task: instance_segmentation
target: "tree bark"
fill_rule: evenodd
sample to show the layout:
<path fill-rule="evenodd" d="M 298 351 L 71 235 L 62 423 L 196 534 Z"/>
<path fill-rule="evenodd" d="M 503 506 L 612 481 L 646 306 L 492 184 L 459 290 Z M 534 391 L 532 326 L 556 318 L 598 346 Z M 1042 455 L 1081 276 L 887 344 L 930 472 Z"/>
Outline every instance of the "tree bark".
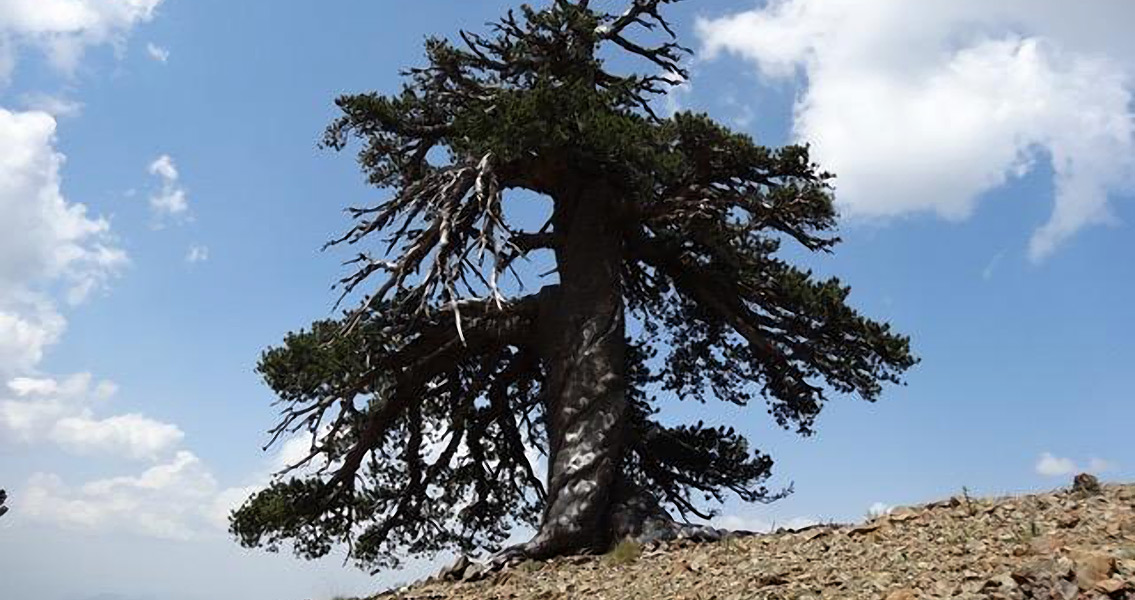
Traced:
<path fill-rule="evenodd" d="M 624 537 L 647 541 L 683 536 L 698 539 L 717 539 L 716 529 L 677 523 L 652 495 L 634 486 L 621 472 L 627 447 L 626 346 L 622 272 L 625 252 L 617 194 L 608 186 L 595 182 L 558 198 L 553 220 L 557 241 L 555 248 L 560 284 L 542 290 L 538 320 L 538 344 L 545 365 L 544 400 L 549 451 L 547 501 L 539 529 L 531 541 L 498 554 L 493 562 L 500 563 L 518 557 L 538 559 L 589 551 L 603 551 Z"/>
<path fill-rule="evenodd" d="M 625 364 L 625 326 L 621 274 L 623 242 L 617 219 L 618 209 L 614 192 L 608 186 L 592 184 L 558 199 L 553 223 L 558 239 L 556 255 L 560 283 L 541 308 L 540 335 L 546 370 L 544 398 L 549 447 L 547 503 L 538 534 L 523 548 L 528 557 L 539 558 L 597 548 L 610 542 L 609 516 L 615 487 L 619 480 L 625 442 L 626 387 Z"/>

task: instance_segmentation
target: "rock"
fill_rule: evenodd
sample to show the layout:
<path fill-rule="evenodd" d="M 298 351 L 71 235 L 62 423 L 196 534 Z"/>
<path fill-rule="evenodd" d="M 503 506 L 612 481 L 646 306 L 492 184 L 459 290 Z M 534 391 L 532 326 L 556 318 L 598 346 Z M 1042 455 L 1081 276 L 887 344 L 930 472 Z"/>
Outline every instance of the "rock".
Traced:
<path fill-rule="evenodd" d="M 437 574 L 438 579 L 446 581 L 461 581 L 465 576 L 465 572 L 472 564 L 470 560 L 465 556 L 461 556 L 454 564 L 449 567 L 443 569 Z"/>
<path fill-rule="evenodd" d="M 905 522 L 919 517 L 922 513 L 914 509 L 907 507 L 900 507 L 890 512 L 887 516 L 890 521 L 899 522 Z"/>
<path fill-rule="evenodd" d="M 1110 578 L 1099 582 L 1094 586 L 1094 590 L 1110 595 L 1114 594 L 1127 588 L 1127 583 L 1119 579 L 1114 578 Z"/>
<path fill-rule="evenodd" d="M 1053 534 L 1051 535 L 1045 535 L 1031 539 L 1029 542 L 1029 548 L 1033 553 L 1042 555 L 1052 553 L 1058 550 L 1064 545 L 1064 541 L 1062 537 L 1058 535 Z"/>
<path fill-rule="evenodd" d="M 991 578 L 985 583 L 985 588 L 1017 589 L 1018 585 L 1016 581 L 1010 573 L 1003 573 Z"/>
<path fill-rule="evenodd" d="M 778 573 L 766 573 L 757 576 L 753 582 L 756 587 L 762 587 L 783 585 L 788 583 L 789 581 L 784 574 Z"/>
<path fill-rule="evenodd" d="M 1058 596 L 1063 600 L 1075 600 L 1079 595 L 1079 588 L 1076 584 L 1066 580 L 1061 580 L 1057 588 Z"/>
<path fill-rule="evenodd" d="M 1135 579 L 1135 559 L 1123 559 L 1117 561 L 1117 571 L 1124 576 Z"/>
<path fill-rule="evenodd" d="M 1097 495 L 1101 493 L 1102 489 L 1099 480 L 1093 475 L 1086 473 L 1081 473 L 1074 477 L 1072 488 L 1072 492 L 1082 495 Z"/>
<path fill-rule="evenodd" d="M 1075 514 L 1070 514 L 1066 515 L 1063 515 L 1057 519 L 1057 527 L 1063 529 L 1070 529 L 1076 527 L 1080 521 L 1080 517 Z"/>
<path fill-rule="evenodd" d="M 874 532 L 880 529 L 882 525 L 878 522 L 874 522 L 872 523 L 866 524 L 854 527 L 848 531 L 848 535 L 853 537 L 859 535 L 864 535 L 868 533 Z"/>
<path fill-rule="evenodd" d="M 1113 558 L 1104 554 L 1085 551 L 1076 551 L 1071 554 L 1074 566 L 1075 581 L 1081 590 L 1090 590 L 1098 583 L 1108 578 L 1114 570 L 1115 562 Z"/>
<path fill-rule="evenodd" d="M 912 591 L 908 589 L 902 589 L 889 593 L 884 600 L 917 600 L 918 596 Z"/>
<path fill-rule="evenodd" d="M 826 528 L 813 528 L 800 535 L 803 541 L 810 541 L 830 534 L 832 529 Z"/>

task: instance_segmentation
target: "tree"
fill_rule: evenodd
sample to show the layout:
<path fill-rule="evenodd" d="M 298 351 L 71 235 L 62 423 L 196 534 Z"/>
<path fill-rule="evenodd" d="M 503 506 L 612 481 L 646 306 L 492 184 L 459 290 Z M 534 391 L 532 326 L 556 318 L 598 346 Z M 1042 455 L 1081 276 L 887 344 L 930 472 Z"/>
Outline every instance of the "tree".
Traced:
<path fill-rule="evenodd" d="M 5 506 L 7 499 L 7 493 L 4 489 L 0 489 L 0 516 L 5 515 L 9 510 L 7 506 Z"/>
<path fill-rule="evenodd" d="M 459 41 L 427 40 L 425 67 L 410 69 L 400 94 L 347 94 L 336 101 L 343 114 L 328 127 L 323 145 L 338 151 L 359 142 L 359 161 L 370 182 L 390 194 L 376 205 L 348 209 L 355 226 L 328 245 L 378 246 L 378 255 L 360 249 L 341 283 L 343 298 L 367 291 L 355 309 L 294 334 L 263 354 L 258 368 L 283 408 L 271 442 L 300 431 L 310 437 L 309 454 L 231 515 L 231 530 L 245 546 L 275 549 L 288 540 L 303 557 L 319 557 L 343 541 L 360 566 L 389 567 L 405 554 L 498 549 L 515 524 L 534 526 L 535 537 L 501 555 L 539 558 L 606 547 L 621 537 L 664 537 L 688 529 L 688 516 L 710 517 L 706 504 L 732 493 L 747 501 L 770 501 L 783 493 L 765 486 L 773 461 L 731 428 L 663 424 L 656 415 L 663 400 L 724 401 L 743 406 L 763 397 L 776 424 L 807 436 L 830 393 L 853 394 L 872 401 L 915 362 L 906 339 L 847 305 L 849 288 L 836 279 L 820 280 L 777 255 L 782 242 L 825 253 L 838 242 L 829 175 L 809 160 L 807 146 L 767 149 L 697 113 L 659 117 L 651 104 L 685 76 L 682 48 L 661 12 L 672 0 L 634 0 L 622 15 L 599 12 L 585 0 L 554 0 L 547 8 L 512 11 L 483 35 L 461 31 Z M 535 232 L 513 227 L 502 209 L 507 190 L 527 190 L 551 200 L 552 217 Z M 516 262 L 543 250 L 554 255 L 557 282 L 527 294 Z M 643 60 L 655 74 L 620 74 L 608 65 L 629 58 Z M 546 487 L 530 457 L 534 450 L 547 459 Z M 508 193 L 507 201 L 527 202 L 532 195 Z"/>

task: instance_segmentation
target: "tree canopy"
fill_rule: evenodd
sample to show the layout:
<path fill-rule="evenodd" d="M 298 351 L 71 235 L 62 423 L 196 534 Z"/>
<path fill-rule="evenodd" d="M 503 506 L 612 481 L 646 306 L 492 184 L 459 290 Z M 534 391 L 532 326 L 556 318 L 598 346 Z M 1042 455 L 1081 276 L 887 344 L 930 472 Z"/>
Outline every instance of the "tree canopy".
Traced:
<path fill-rule="evenodd" d="M 625 12 L 610 15 L 581 0 L 555 0 L 542 9 L 523 6 L 479 33 L 427 40 L 425 66 L 409 69 L 401 92 L 351 94 L 336 99 L 342 114 L 328 127 L 322 143 L 335 151 L 354 147 L 368 181 L 387 192 L 376 204 L 348 209 L 354 225 L 328 245 L 359 248 L 340 284 L 342 297 L 357 303 L 340 318 L 316 322 L 263 353 L 258 370 L 278 396 L 282 419 L 272 430 L 272 443 L 295 434 L 310 436 L 310 453 L 233 514 L 230 528 L 243 545 L 276 548 L 288 541 L 302 557 L 320 557 L 342 542 L 362 567 L 390 567 L 407 555 L 498 550 L 515 526 L 534 527 L 537 536 L 510 551 L 535 558 L 602 547 L 624 536 L 671 536 L 731 493 L 746 501 L 768 501 L 782 494 L 765 486 L 773 461 L 731 427 L 663 424 L 658 412 L 673 401 L 764 402 L 774 423 L 807 436 L 832 392 L 874 400 L 916 362 L 907 339 L 848 305 L 849 286 L 790 264 L 779 252 L 785 243 L 829 253 L 838 242 L 830 176 L 810 161 L 807 146 L 765 147 L 701 114 L 660 115 L 653 108 L 658 97 L 686 78 L 682 48 L 662 11 L 675 0 L 629 0 Z M 509 190 L 531 191 L 552 201 L 552 216 L 540 229 L 522 230 L 507 219 L 503 203 L 531 201 Z M 554 255 L 556 280 L 531 292 L 517 264 L 542 250 Z M 648 73 L 619 73 L 609 66 L 612 57 L 639 59 Z"/>

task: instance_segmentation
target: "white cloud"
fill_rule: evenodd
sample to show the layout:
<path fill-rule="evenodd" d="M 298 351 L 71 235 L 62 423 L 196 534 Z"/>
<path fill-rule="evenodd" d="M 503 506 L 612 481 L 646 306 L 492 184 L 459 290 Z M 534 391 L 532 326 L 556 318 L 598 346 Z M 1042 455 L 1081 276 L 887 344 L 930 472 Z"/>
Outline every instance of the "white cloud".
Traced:
<path fill-rule="evenodd" d="M 889 514 L 895 508 L 892 506 L 882 502 L 874 502 L 868 509 L 867 514 L 869 518 L 875 518 Z"/>
<path fill-rule="evenodd" d="M 275 472 L 283 470 L 297 464 L 309 456 L 312 440 L 310 434 L 302 433 L 288 439 L 278 446 L 278 449 L 272 459 L 272 470 Z"/>
<path fill-rule="evenodd" d="M 96 532 L 127 531 L 142 536 L 181 541 L 199 540 L 227 531 L 229 514 L 264 486 L 256 485 L 222 488 L 209 468 L 194 453 L 182 450 L 167 461 L 149 468 L 137 476 L 122 476 L 93 480 L 78 486 L 69 486 L 56 474 L 36 473 L 19 493 L 20 500 L 14 508 L 19 514 L 65 528 Z"/>
<path fill-rule="evenodd" d="M 109 44 L 120 46 L 131 29 L 141 23 L 151 20 L 162 0 L 0 0 L 0 82 L 6 81 L 15 65 L 20 47 L 29 46 L 42 50 L 55 67 L 67 73 L 73 72 L 88 47 Z"/>
<path fill-rule="evenodd" d="M 209 250 L 207 246 L 199 245 L 194 244 L 190 246 L 185 259 L 187 263 L 197 263 L 207 261 L 209 258 Z"/>
<path fill-rule="evenodd" d="M 186 191 L 179 183 L 180 175 L 172 158 L 168 155 L 163 154 L 152 162 L 148 168 L 150 174 L 160 179 L 161 183 L 160 189 L 150 196 L 149 202 L 152 210 L 159 220 L 169 217 L 183 217 L 188 211 L 188 200 Z"/>
<path fill-rule="evenodd" d="M 195 455 L 187 451 L 181 451 L 168 462 L 153 466 L 138 476 L 124 476 L 91 481 L 77 488 L 68 487 L 57 475 L 39 473 L 33 476 L 21 494 L 22 500 L 17 507 L 20 513 L 30 518 L 52 522 L 63 527 L 99 531 L 127 531 L 146 536 L 177 540 L 194 539 L 214 529 L 212 506 L 222 492 L 212 474 Z"/>
<path fill-rule="evenodd" d="M 42 378 L 15 378 L 7 383 L 12 397 L 6 399 L 0 396 L 0 430 L 8 438 L 23 443 L 51 442 L 75 454 L 109 454 L 134 459 L 157 460 L 171 451 L 183 440 L 184 434 L 177 426 L 153 420 L 138 414 L 120 415 L 102 419 L 95 418 L 93 409 L 116 392 L 117 386 L 106 380 L 93 385 L 93 379 L 89 373 L 80 373 L 62 380 Z"/>
<path fill-rule="evenodd" d="M 1037 473 L 1046 476 L 1063 476 L 1078 473 L 1079 469 L 1071 459 L 1057 457 L 1045 451 L 1041 456 L 1036 464 L 1035 469 Z"/>
<path fill-rule="evenodd" d="M 56 118 L 72 118 L 80 115 L 84 106 L 81 102 L 45 93 L 29 93 L 21 95 L 21 103 L 27 110 L 44 112 Z"/>
<path fill-rule="evenodd" d="M 27 443 L 37 441 L 47 437 L 55 423 L 69 415 L 81 413 L 90 402 L 92 377 L 87 373 L 80 373 L 61 381 L 50 379 L 14 378 L 6 384 L 15 397 L 0 400 L 0 429 L 6 433 L 5 437 Z"/>
<path fill-rule="evenodd" d="M 1033 169 L 1039 160 L 1050 161 L 1054 173 L 1055 205 L 1049 221 L 1037 229 L 1029 242 L 1029 257 L 1040 261 L 1083 227 L 1114 221 L 1108 206 L 1108 194 L 1135 190 L 1135 121 L 1131 112 L 1135 43 L 1122 25 L 1135 18 L 1135 3 L 1106 0 L 1086 6 L 1068 2 L 1009 0 L 992 5 L 980 0 L 942 0 L 913 3 L 896 0 L 771 0 L 765 7 L 697 23 L 708 56 L 728 51 L 752 61 L 767 78 L 790 78 L 802 72 L 808 81 L 795 109 L 795 135 L 813 144 L 814 159 L 837 175 L 837 199 L 845 215 L 861 218 L 886 218 L 914 212 L 931 212 L 954 221 L 971 216 L 982 195 Z"/>
<path fill-rule="evenodd" d="M 1072 475 L 1084 472 L 1093 473 L 1099 473 L 1114 470 L 1114 465 L 1108 461 L 1094 457 L 1089 460 L 1087 466 L 1080 466 L 1073 459 L 1055 456 L 1049 452 L 1043 452 L 1035 465 L 1035 471 L 1041 475 L 1051 477 L 1059 477 Z"/>
<path fill-rule="evenodd" d="M 162 63 L 166 63 L 170 56 L 169 50 L 153 43 L 148 43 L 146 47 L 146 51 L 151 58 Z"/>
<path fill-rule="evenodd" d="M 750 531 L 764 533 L 780 529 L 796 530 L 818 524 L 818 520 L 808 517 L 794 517 L 784 522 L 770 521 L 760 517 L 740 515 L 723 515 L 712 519 L 711 524 L 715 527 L 730 530 Z"/>
<path fill-rule="evenodd" d="M 63 447 L 79 454 L 104 453 L 119 455 L 135 459 L 155 459 L 179 444 L 184 437 L 184 433 L 175 425 L 159 422 L 137 414 L 125 414 L 98 420 L 85 415 L 64 418 L 55 423 L 50 434 L 50 439 Z"/>
<path fill-rule="evenodd" d="M 54 304 L 44 298 L 19 289 L 9 290 L 7 297 L 0 288 L 0 374 L 22 372 L 32 368 L 42 360 L 47 348 L 59 340 L 66 326 L 66 321 L 58 312 Z"/>
<path fill-rule="evenodd" d="M 59 340 L 66 324 L 53 298 L 57 293 L 73 305 L 81 302 L 93 291 L 100 288 L 128 262 L 125 253 L 116 247 L 107 219 L 89 216 L 85 205 L 69 202 L 62 196 L 60 170 L 66 158 L 54 148 L 56 123 L 52 116 L 41 111 L 13 112 L 0 109 L 0 184 L 0 287 L 0 376 L 26 371 L 39 363 L 47 347 Z"/>

